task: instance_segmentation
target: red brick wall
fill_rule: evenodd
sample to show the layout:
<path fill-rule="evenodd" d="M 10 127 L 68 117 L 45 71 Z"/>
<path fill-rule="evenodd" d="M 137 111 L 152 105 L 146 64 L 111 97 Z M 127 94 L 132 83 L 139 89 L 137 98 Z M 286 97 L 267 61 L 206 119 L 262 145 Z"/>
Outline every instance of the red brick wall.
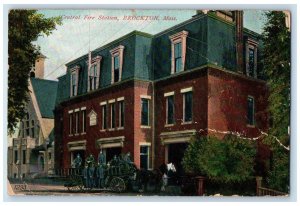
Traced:
<path fill-rule="evenodd" d="M 218 69 L 212 68 L 203 68 L 202 70 L 196 71 L 157 82 L 155 87 L 156 101 L 156 116 L 155 120 L 156 124 L 155 133 L 156 148 L 155 153 L 155 166 L 158 167 L 165 161 L 164 147 L 161 143 L 160 134 L 164 132 L 194 129 L 201 134 L 208 134 L 205 132 L 200 132 L 201 129 L 215 129 L 221 131 L 231 131 L 243 133 L 248 137 L 255 137 L 259 135 L 259 129 L 266 130 L 268 126 L 267 103 L 267 89 L 266 84 L 262 81 L 252 79 Z M 183 94 L 180 93 L 180 90 L 189 87 L 193 87 L 193 123 L 187 125 L 181 124 L 183 113 Z M 165 127 L 166 117 L 166 99 L 164 93 L 175 91 L 175 116 L 176 122 L 174 126 L 169 127 Z M 255 117 L 256 127 L 247 127 L 247 98 L 249 94 L 255 98 Z M 224 134 L 219 134 L 213 133 L 221 138 L 224 137 Z"/>
<path fill-rule="evenodd" d="M 131 82 L 118 87 L 112 87 L 97 93 L 76 98 L 65 103 L 63 111 L 63 123 L 64 127 L 63 134 L 63 167 L 65 168 L 70 167 L 71 154 L 68 150 L 67 144 L 72 141 L 87 140 L 86 149 L 86 155 L 93 154 L 95 158 L 97 158 L 100 150 L 95 141 L 100 138 L 104 138 L 121 136 L 125 136 L 125 141 L 122 149 L 122 153 L 132 152 L 131 153 L 137 166 L 139 166 L 139 141 L 144 141 L 151 139 L 151 128 L 146 131 L 140 128 L 140 102 L 139 95 L 142 94 L 144 95 L 151 94 L 151 91 L 148 91 L 151 87 L 148 82 L 142 82 L 136 83 Z M 86 134 L 82 134 L 69 136 L 69 117 L 68 110 L 74 110 L 82 107 L 86 107 Z M 120 130 L 116 129 L 112 131 L 109 131 L 110 125 L 110 108 L 107 100 L 115 99 L 115 112 L 116 128 L 119 126 L 117 98 L 124 97 L 124 107 L 125 111 L 124 120 L 124 129 Z M 100 103 L 100 102 L 107 101 L 107 112 L 108 118 L 106 131 L 100 131 L 102 128 L 102 112 Z M 97 113 L 97 125 L 93 126 L 89 126 L 89 118 L 88 116 L 92 109 Z M 80 112 L 79 123 L 79 133 L 81 133 L 82 117 Z M 75 124 L 75 118 L 74 118 L 73 124 Z"/>
<path fill-rule="evenodd" d="M 156 121 L 155 136 L 156 147 L 155 154 L 155 167 L 158 167 L 165 162 L 165 156 L 164 147 L 161 143 L 160 134 L 164 132 L 178 131 L 195 129 L 198 131 L 202 128 L 206 128 L 207 126 L 207 70 L 203 69 L 203 70 L 190 73 L 172 78 L 156 83 L 155 91 L 156 97 L 156 116 L 155 123 Z M 189 87 L 193 87 L 193 120 L 191 124 L 182 124 L 183 114 L 183 95 L 179 90 Z M 164 93 L 172 92 L 174 90 L 175 122 L 174 126 L 165 127 L 166 119 L 166 97 L 164 97 Z"/>
<path fill-rule="evenodd" d="M 248 137 L 255 137 L 260 134 L 259 129 L 265 131 L 268 126 L 267 103 L 267 88 L 264 82 L 236 75 L 216 69 L 209 69 L 208 78 L 208 128 L 215 129 L 221 131 L 232 131 L 241 133 Z M 247 126 L 247 99 L 248 95 L 254 97 L 255 107 L 255 120 L 256 124 L 255 127 L 251 126 Z M 222 134 L 218 134 L 218 136 L 223 136 Z"/>
<path fill-rule="evenodd" d="M 140 143 L 143 142 L 151 143 L 153 136 L 152 132 L 155 131 L 155 144 L 150 146 L 155 148 L 154 160 L 156 165 L 149 167 L 158 168 L 165 160 L 164 147 L 161 143 L 160 134 L 164 132 L 189 130 L 194 129 L 200 133 L 201 129 L 214 129 L 222 131 L 233 131 L 245 133 L 246 136 L 253 137 L 259 134 L 259 129 L 266 130 L 268 126 L 267 105 L 267 90 L 264 81 L 255 80 L 226 71 L 213 68 L 204 68 L 184 73 L 186 74 L 173 75 L 173 77 L 155 82 L 155 99 L 153 96 L 153 83 L 144 81 L 134 80 L 127 82 L 80 97 L 71 100 L 62 104 L 63 111 L 62 160 L 63 167 L 70 167 L 70 153 L 67 147 L 67 143 L 71 141 L 87 140 L 86 155 L 91 153 L 97 158 L 99 151 L 96 144 L 96 139 L 110 137 L 125 136 L 124 146 L 122 149 L 122 153 L 131 152 L 135 164 L 140 167 Z M 102 121 L 102 113 L 100 102 L 118 98 L 125 97 L 125 121 L 123 130 L 105 131 L 101 131 Z M 75 136 L 69 136 L 69 110 L 74 110 L 82 107 L 86 107 L 87 122 L 86 127 L 86 134 Z M 183 95 L 179 90 L 193 86 L 193 122 L 190 124 L 182 124 L 183 112 Z M 166 119 L 166 98 L 163 93 L 172 92 L 173 90 L 175 94 L 175 124 L 170 127 L 165 127 Z M 150 105 L 150 128 L 141 128 L 141 95 L 146 95 L 151 96 Z M 256 127 L 247 127 L 247 95 L 253 96 L 255 100 L 255 115 Z M 98 121 L 96 126 L 89 126 L 89 119 L 88 115 L 92 109 L 96 112 Z M 116 100 L 116 126 L 118 126 L 118 106 Z M 153 106 L 155 107 L 154 128 L 152 124 Z M 108 120 L 110 119 L 109 104 L 107 104 L 108 108 Z M 110 127 L 110 122 L 108 121 L 107 126 Z M 80 126 L 82 124 L 80 115 Z M 205 132 L 201 132 L 201 134 L 208 134 Z"/>

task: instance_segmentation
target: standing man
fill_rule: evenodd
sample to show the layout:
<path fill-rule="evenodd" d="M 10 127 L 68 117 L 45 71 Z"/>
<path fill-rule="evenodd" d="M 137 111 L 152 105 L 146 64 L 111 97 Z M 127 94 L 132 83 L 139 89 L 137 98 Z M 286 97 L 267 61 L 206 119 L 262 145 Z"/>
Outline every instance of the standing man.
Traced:
<path fill-rule="evenodd" d="M 97 175 L 99 179 L 98 180 L 98 184 L 99 188 L 103 188 L 104 186 L 104 182 L 105 178 L 104 171 L 106 164 L 106 157 L 104 153 L 100 150 L 98 158 L 98 166 Z"/>

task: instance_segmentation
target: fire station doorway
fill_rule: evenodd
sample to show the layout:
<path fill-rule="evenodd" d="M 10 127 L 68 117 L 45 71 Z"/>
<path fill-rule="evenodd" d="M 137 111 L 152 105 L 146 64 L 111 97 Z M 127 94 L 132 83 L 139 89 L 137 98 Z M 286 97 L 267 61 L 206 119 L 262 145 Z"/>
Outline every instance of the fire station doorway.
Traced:
<path fill-rule="evenodd" d="M 167 162 L 165 163 L 172 163 L 175 165 L 176 171 L 177 169 L 178 174 L 182 175 L 184 172 L 182 164 L 182 160 L 184 155 L 184 153 L 188 146 L 188 143 L 184 142 L 186 143 L 174 143 L 166 145 L 167 149 L 167 159 L 166 157 Z"/>
<path fill-rule="evenodd" d="M 121 154 L 122 148 L 123 147 L 114 147 L 110 148 L 106 148 L 105 150 L 106 160 L 107 162 L 111 160 L 112 160 L 115 155 L 118 156 Z"/>

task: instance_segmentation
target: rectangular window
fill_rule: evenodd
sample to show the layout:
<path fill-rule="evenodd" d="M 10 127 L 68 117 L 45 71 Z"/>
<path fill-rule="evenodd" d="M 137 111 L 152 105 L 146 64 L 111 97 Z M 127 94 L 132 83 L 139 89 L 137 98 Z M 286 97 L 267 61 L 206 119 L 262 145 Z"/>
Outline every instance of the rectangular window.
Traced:
<path fill-rule="evenodd" d="M 111 116 L 111 126 L 110 124 L 111 128 L 115 128 L 115 103 L 111 103 L 110 105 L 110 109 L 111 113 L 110 112 Z"/>
<path fill-rule="evenodd" d="M 72 129 L 73 125 L 73 114 L 69 114 L 69 134 L 72 134 L 73 132 L 73 127 Z"/>
<path fill-rule="evenodd" d="M 175 72 L 180 72 L 182 69 L 182 44 L 180 41 L 178 44 L 177 42 L 174 46 L 174 57 L 175 59 L 174 58 L 175 64 Z"/>
<path fill-rule="evenodd" d="M 22 155 L 23 159 L 22 160 L 22 164 L 26 164 L 26 150 L 22 150 Z"/>
<path fill-rule="evenodd" d="M 35 125 L 34 120 L 31 120 L 31 132 L 32 138 L 35 138 Z"/>
<path fill-rule="evenodd" d="M 107 127 L 107 112 L 106 105 L 103 105 L 102 108 L 102 129 L 106 129 Z"/>
<path fill-rule="evenodd" d="M 14 163 L 17 164 L 18 162 L 18 151 L 16 149 L 14 152 Z"/>
<path fill-rule="evenodd" d="M 114 82 L 118 82 L 119 80 L 120 65 L 119 59 L 119 55 L 118 55 L 114 57 Z"/>
<path fill-rule="evenodd" d="M 76 96 L 77 90 L 77 76 L 76 72 L 72 72 L 71 75 L 71 87 L 72 85 L 71 92 L 72 96 Z"/>
<path fill-rule="evenodd" d="M 89 82 L 90 90 L 94 90 L 97 89 L 96 86 L 98 73 L 97 75 L 97 65 L 95 64 L 90 67 L 89 76 Z"/>
<path fill-rule="evenodd" d="M 174 124 L 174 95 L 170 96 L 168 96 L 166 100 L 167 100 L 166 104 L 167 108 L 166 106 L 167 111 L 166 112 L 167 116 L 166 121 L 167 124 Z"/>
<path fill-rule="evenodd" d="M 149 126 L 149 99 L 142 98 L 141 101 L 141 125 L 148 126 Z"/>
<path fill-rule="evenodd" d="M 249 49 L 249 76 L 254 77 L 255 63 L 255 56 L 254 49 L 250 48 Z"/>
<path fill-rule="evenodd" d="M 140 146 L 140 168 L 143 169 L 147 169 L 145 170 L 149 169 L 149 146 Z"/>
<path fill-rule="evenodd" d="M 248 95 L 247 104 L 247 124 L 250 125 L 254 125 L 254 111 L 255 113 L 254 107 L 255 109 L 254 104 L 254 98 L 249 96 Z"/>
<path fill-rule="evenodd" d="M 124 127 L 124 101 L 119 101 L 118 105 L 119 103 L 119 127 Z"/>
<path fill-rule="evenodd" d="M 184 122 L 191 122 L 192 120 L 193 113 L 192 110 L 193 112 L 193 107 L 192 105 L 193 101 L 192 92 L 190 91 L 191 92 L 187 92 L 183 94 L 183 116 Z"/>
<path fill-rule="evenodd" d="M 86 131 L 86 110 L 83 110 L 82 113 L 82 133 L 85 133 Z"/>
<path fill-rule="evenodd" d="M 79 130 L 79 112 L 76 112 L 75 115 L 75 134 L 78 134 Z"/>

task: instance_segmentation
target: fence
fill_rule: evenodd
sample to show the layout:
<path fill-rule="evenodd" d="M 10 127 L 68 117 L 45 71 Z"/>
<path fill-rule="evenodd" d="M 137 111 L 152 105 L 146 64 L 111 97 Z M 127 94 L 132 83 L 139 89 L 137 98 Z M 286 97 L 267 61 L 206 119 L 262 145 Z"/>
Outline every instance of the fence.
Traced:
<path fill-rule="evenodd" d="M 271 189 L 263 187 L 262 186 L 262 177 L 256 177 L 256 192 L 257 196 L 286 196 L 289 194 L 282 192 Z"/>
<path fill-rule="evenodd" d="M 66 177 L 72 175 L 81 175 L 82 173 L 82 169 L 74 168 L 63 168 L 61 169 L 56 169 L 55 171 L 55 175 L 62 177 Z"/>

